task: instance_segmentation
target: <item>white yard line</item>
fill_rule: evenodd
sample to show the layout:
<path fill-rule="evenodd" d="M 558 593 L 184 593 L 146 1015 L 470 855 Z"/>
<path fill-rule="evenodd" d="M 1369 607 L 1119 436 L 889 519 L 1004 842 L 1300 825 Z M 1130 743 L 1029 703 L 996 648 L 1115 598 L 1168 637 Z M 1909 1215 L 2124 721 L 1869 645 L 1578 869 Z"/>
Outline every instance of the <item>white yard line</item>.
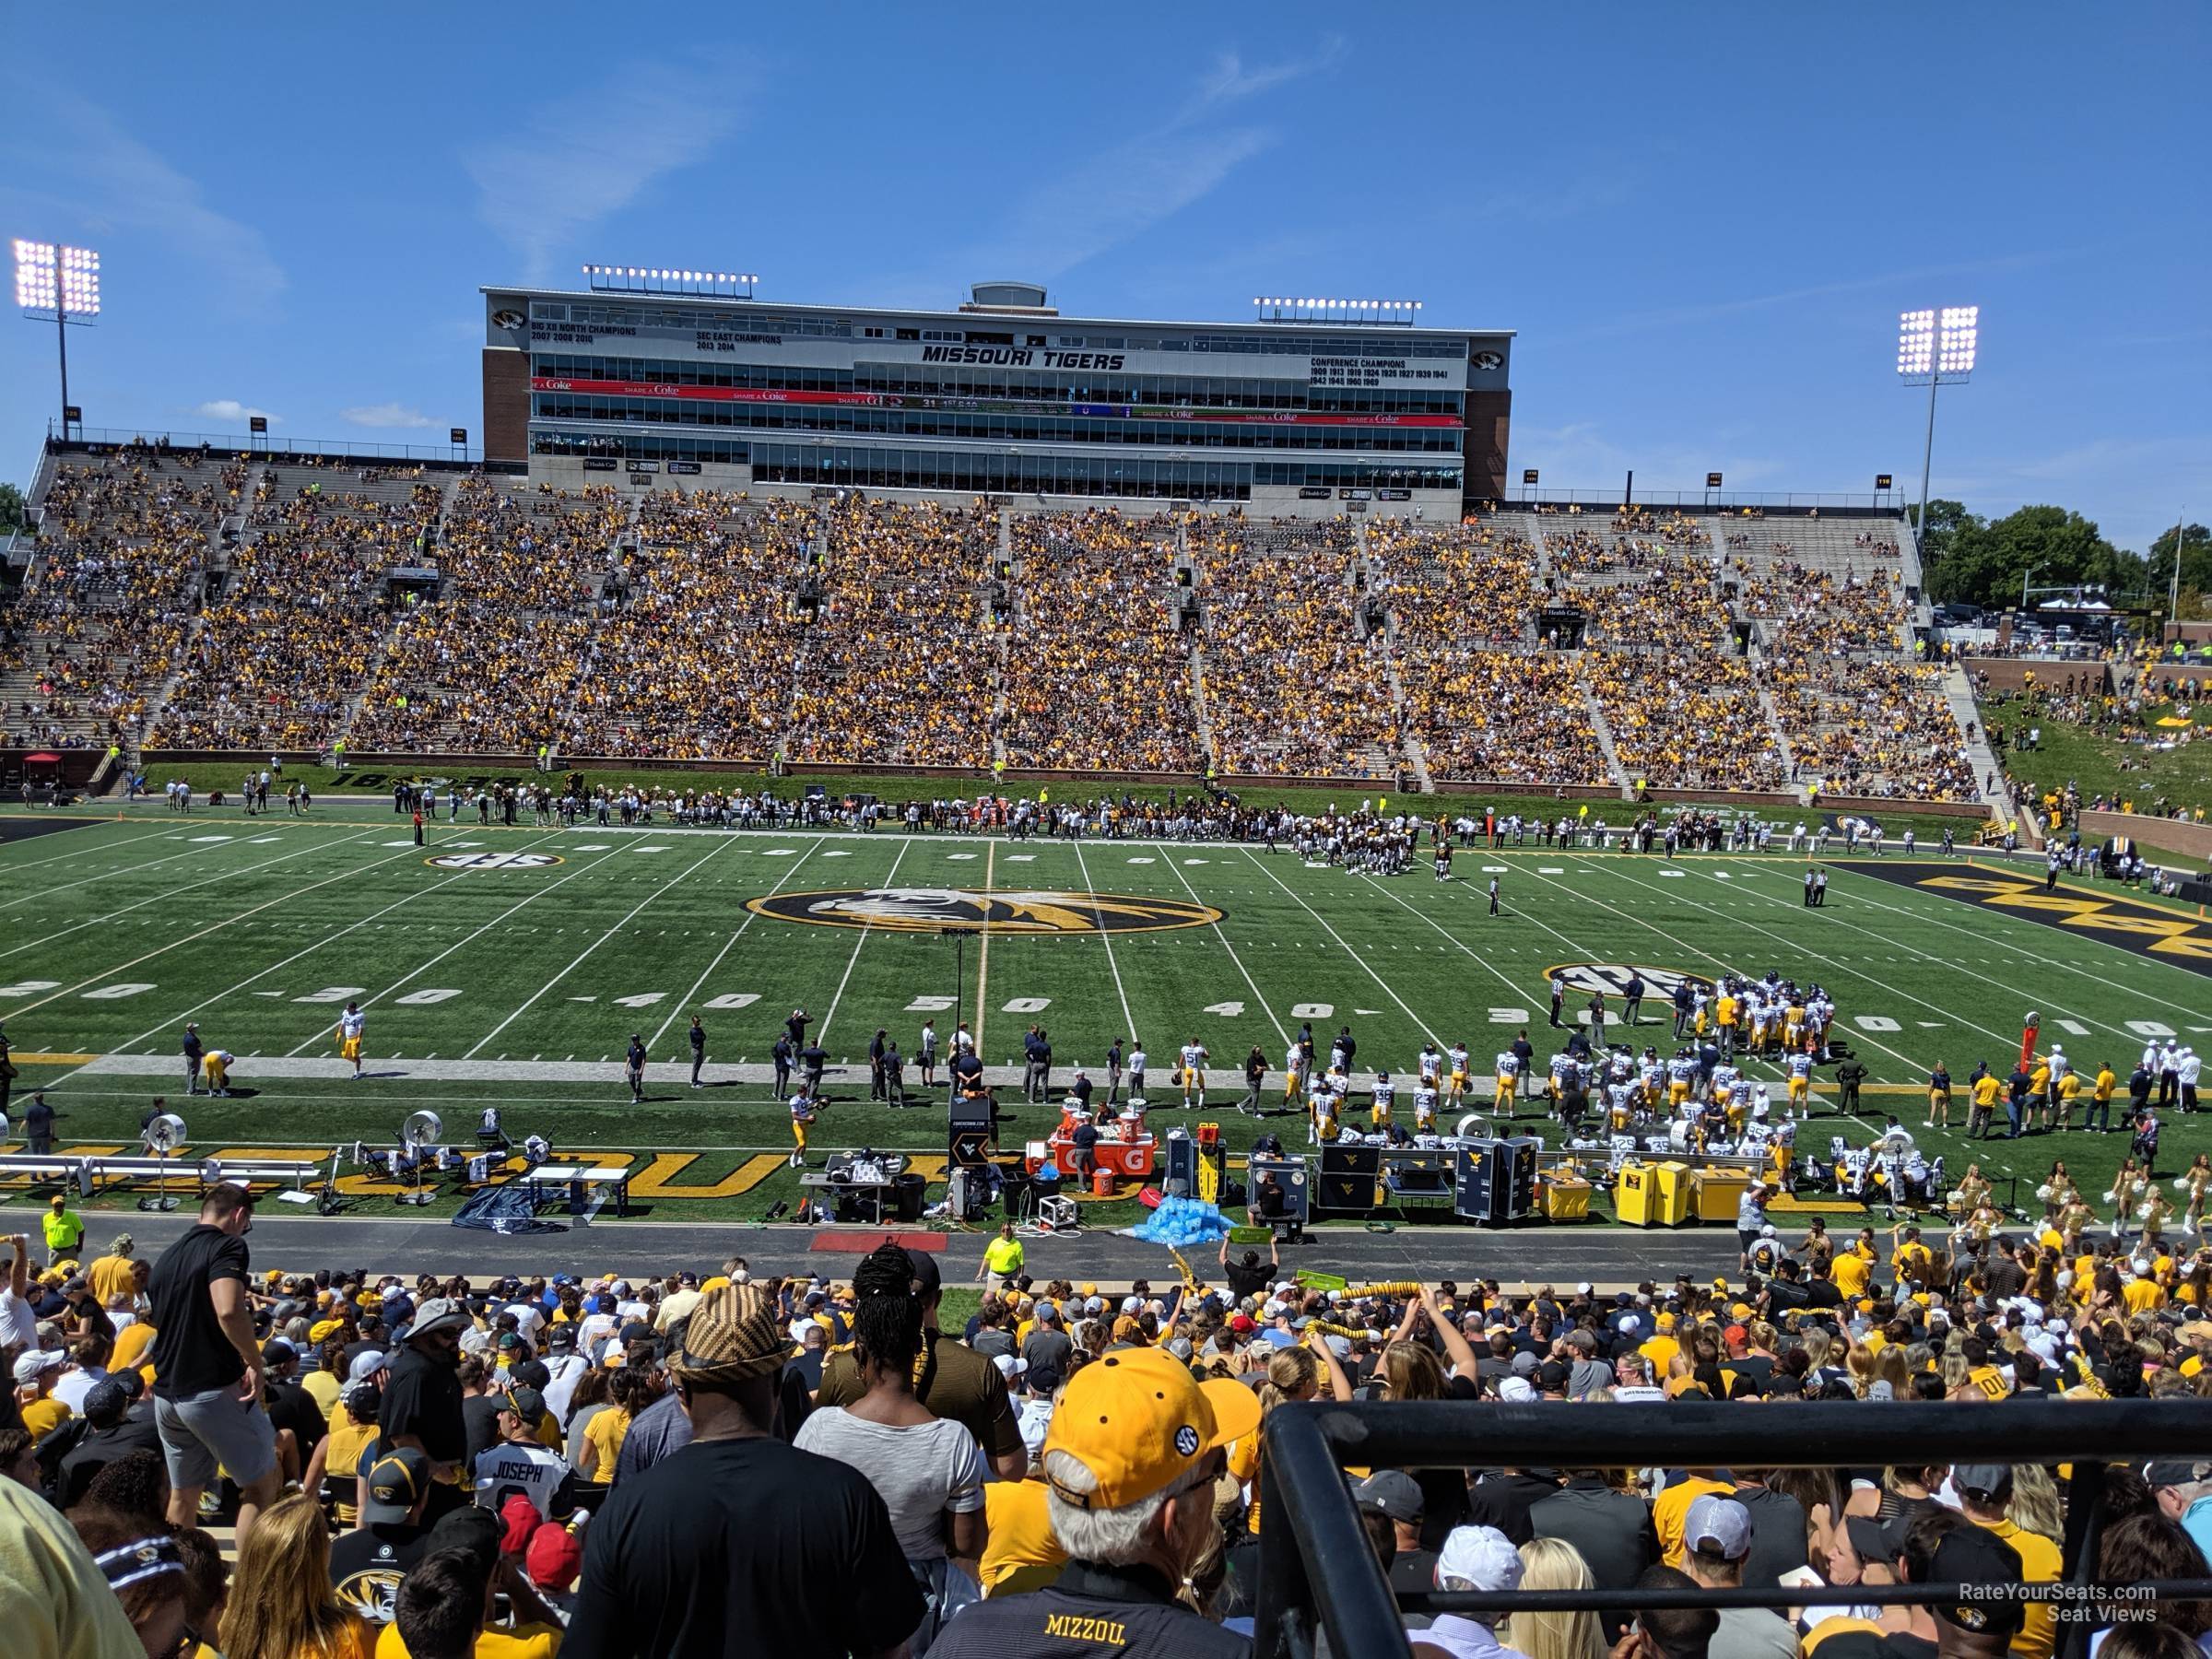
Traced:
<path fill-rule="evenodd" d="M 482 1039 L 465 1052 L 462 1058 L 472 1058 L 511 1024 L 653 902 L 679 885 L 697 870 L 724 849 L 726 842 L 712 849 L 670 881 L 657 888 L 616 924 L 591 944 L 570 963 L 509 1014 Z"/>
<path fill-rule="evenodd" d="M 1255 1002 L 1277 1031 L 1279 1041 L 1288 1048 L 1288 1031 L 1261 992 L 1239 954 L 1228 939 L 1220 924 L 1218 920 L 1210 924 L 1219 943 L 1242 978 Z M 1181 867 L 1171 859 L 1169 863 L 1194 903 L 1205 903 Z M 1138 1034 L 1133 1027 L 1128 1034 L 1134 1041 Z"/>
<path fill-rule="evenodd" d="M 349 880 L 366 872 L 422 851 L 411 846 L 404 852 L 353 866 L 324 879 L 293 890 L 187 935 L 29 1003 L 15 1006 L 7 1010 L 7 1018 L 15 1018 L 101 982 L 155 958 L 218 932 L 246 919 L 339 881 Z M 348 841 L 363 837 L 347 837 Z"/>
<path fill-rule="evenodd" d="M 2018 989 L 2011 982 L 1978 973 L 1955 961 L 1933 954 L 1847 922 L 1832 920 L 1830 925 L 1843 925 L 1913 953 L 1924 960 L 1939 962 L 1959 973 L 2011 993 Z M 1963 935 L 1987 947 L 1992 939 L 1963 925 L 1874 899 L 1853 888 L 1853 901 Z M 2002 947 L 2007 953 L 2041 965 L 2088 978 L 2110 988 L 2112 981 L 2099 971 L 2042 955 L 2016 945 L 2007 936 Z M 2203 985 L 2204 977 L 2173 962 L 2162 962 L 2154 955 L 2131 950 L 2083 930 L 2081 936 L 2085 941 L 2119 952 L 2132 963 L 2147 962 L 2190 975 Z M 2130 987 L 2129 994 L 2165 1008 L 2192 1017 L 2203 1016 L 2206 1000 L 2212 1000 L 2212 986 L 2206 987 L 2208 995 L 2195 1004 L 2183 1004 Z M 2100 1025 L 2120 1036 L 2124 1042 L 2139 1040 L 2123 1028 L 2096 1020 L 2082 1011 L 2045 1001 L 2041 1006 Z M 2018 923 L 2024 928 L 2041 928 L 2039 924 L 1993 906 L 1986 912 L 1991 918 Z M 1897 885 L 1841 865 L 1834 866 L 1844 873 L 1860 877 L 1875 888 L 1890 888 Z M 2172 917 L 2176 928 L 2194 926 L 2189 917 Z M 1785 902 L 1762 892 L 1757 896 L 1776 903 Z M 1948 905 L 1959 901 L 1946 898 L 1940 901 Z"/>
<path fill-rule="evenodd" d="M 983 1040 L 987 980 L 988 946 L 990 937 L 989 918 L 989 897 L 994 878 L 996 839 L 992 839 L 986 846 L 986 874 L 982 890 L 984 902 L 982 908 L 983 919 L 980 933 L 978 982 L 975 1007 L 975 1020 L 972 1033 L 974 1053 L 979 1061 L 984 1057 Z"/>
<path fill-rule="evenodd" d="M 746 918 L 731 935 L 708 966 L 655 1032 L 648 1046 L 649 1052 L 657 1045 L 669 1027 L 693 998 L 759 913 L 748 910 Z M 766 896 L 772 897 L 782 889 L 822 844 L 822 838 L 818 837 L 813 845 L 792 865 Z"/>
<path fill-rule="evenodd" d="M 1096 904 L 1096 890 L 1089 877 L 1081 839 L 1077 838 L 1075 842 L 1079 869 L 1086 891 L 1092 893 L 1094 922 L 1104 947 L 1124 1018 L 1124 1029 L 1133 1038 L 1135 1033 L 1135 1021 L 1114 956 L 1111 934 L 1106 928 L 1102 912 Z M 1168 861 L 1172 868 L 1173 863 L 1171 856 Z"/>
<path fill-rule="evenodd" d="M 113 879 L 182 859 L 208 855 L 229 850 L 228 841 L 243 838 L 227 838 L 225 844 L 211 843 L 189 846 L 182 850 L 138 864 L 106 871 L 75 880 L 53 885 L 41 885 L 34 894 L 26 895 L 30 899 L 41 900 L 84 886 Z M 26 866 L 6 866 L 11 869 Z"/>
<path fill-rule="evenodd" d="M 864 925 L 838 985 L 815 1037 L 817 1044 L 823 1043 L 831 1027 L 853 972 L 872 930 L 872 921 Z M 905 839 L 881 883 L 886 888 L 893 885 L 897 869 L 911 847 L 912 841 Z"/>
<path fill-rule="evenodd" d="M 472 932 L 384 987 L 358 999 L 364 1009 L 418 978 L 428 971 L 547 894 L 619 855 L 619 850 L 612 851 L 536 889 Z M 298 1056 L 305 1050 L 327 1041 L 327 1028 L 309 1037 L 287 1053 L 287 1057 Z"/>
<path fill-rule="evenodd" d="M 203 998 L 118 1046 L 123 1053 L 180 1025 L 185 1018 L 212 1006 L 276 971 L 371 924 L 382 916 L 469 877 L 471 872 L 458 872 L 443 879 L 412 892 L 338 929 L 334 930 L 289 956 L 267 965 L 227 989 Z M 410 847 L 407 854 L 418 851 Z"/>
<path fill-rule="evenodd" d="M 1690 898 L 1687 893 L 1671 893 L 1637 880 L 1626 872 L 1592 865 L 1586 859 L 1577 861 L 1594 870 L 1608 869 L 1619 878 L 1657 896 L 1677 899 L 1729 925 L 1747 928 L 1762 935 L 1800 956 L 1827 965 L 1842 973 L 1934 1012 L 1957 1018 L 1955 1011 L 1925 1001 L 1878 980 L 1870 968 L 1863 968 L 1806 947 L 1801 939 L 1780 934 L 1753 923 L 1728 916 Z M 1863 1041 L 1895 1056 L 1924 1076 L 1931 1068 L 1857 1029 L 1851 1033 L 1854 1041 Z M 2017 1038 L 2007 1038 L 1985 1027 L 1961 1020 L 1959 1024 L 2003 1041 L 2008 1053 L 2017 1052 Z M 1616 912 L 1688 948 L 1684 942 L 1625 911 Z M 1699 951 L 1699 955 L 1735 972 L 1740 970 L 1708 952 Z"/>
<path fill-rule="evenodd" d="M 71 925 L 44 932 L 25 944 L 0 952 L 0 959 L 43 947 L 82 929 L 96 926 L 147 906 L 164 902 L 197 889 L 274 866 L 330 846 L 342 846 L 380 833 L 373 830 L 332 841 L 325 839 L 317 846 L 306 847 L 168 890 L 139 901 Z M 65 888 L 41 888 L 39 898 Z"/>
<path fill-rule="evenodd" d="M 56 853 L 48 857 L 18 861 L 0 860 L 0 866 L 11 871 L 31 868 L 47 864 L 82 858 L 96 852 L 107 850 L 81 843 L 75 851 Z M 131 836 L 117 844 L 126 846 L 144 841 L 157 839 L 172 832 L 165 827 L 141 835 Z M 72 827 L 76 830 L 97 829 L 113 821 L 106 819 L 89 819 Z M 26 837 L 22 842 L 6 844 L 31 844 L 34 839 Z M 52 833 L 66 834 L 72 831 L 65 830 Z"/>
<path fill-rule="evenodd" d="M 1292 888 L 1274 875 L 1248 847 L 1241 847 L 1249 860 L 1321 925 L 1357 965 L 1364 971 L 1423 1033 L 1441 1043 L 1439 1033 L 1411 1009 L 1382 977 L 1367 962 L 1363 955 L 1349 946 L 1330 924 Z"/>

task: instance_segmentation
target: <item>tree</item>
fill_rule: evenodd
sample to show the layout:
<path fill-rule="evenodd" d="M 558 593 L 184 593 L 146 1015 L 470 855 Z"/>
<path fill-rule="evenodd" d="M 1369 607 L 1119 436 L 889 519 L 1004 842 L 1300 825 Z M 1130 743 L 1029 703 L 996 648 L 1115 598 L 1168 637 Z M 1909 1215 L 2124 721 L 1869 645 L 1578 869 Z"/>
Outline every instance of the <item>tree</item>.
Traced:
<path fill-rule="evenodd" d="M 2195 608 L 2201 610 L 2206 594 L 2212 594 L 2212 531 L 2203 524 L 2190 524 L 2181 529 L 2181 553 L 2180 586 L 2184 612 L 2191 610 L 2191 595 L 2195 596 Z M 2177 532 L 2170 528 L 2154 540 L 2144 562 L 2149 601 L 2154 608 L 2163 609 L 2171 588 Z"/>
<path fill-rule="evenodd" d="M 26 504 L 23 496 L 17 486 L 7 483 L 0 483 L 0 534 L 11 533 L 24 528 L 28 522 Z"/>
<path fill-rule="evenodd" d="M 1961 512 L 1944 546 L 1942 562 L 1927 575 L 1930 596 L 1940 601 L 1962 601 L 1992 607 L 2018 606 L 2024 582 L 2037 587 L 2102 587 L 2116 595 L 2142 589 L 2146 579 L 2145 560 L 2111 545 L 2093 522 L 2058 506 L 2032 505 L 1987 523 Z M 1931 539 L 1942 533 L 1934 502 L 1929 514 Z"/>

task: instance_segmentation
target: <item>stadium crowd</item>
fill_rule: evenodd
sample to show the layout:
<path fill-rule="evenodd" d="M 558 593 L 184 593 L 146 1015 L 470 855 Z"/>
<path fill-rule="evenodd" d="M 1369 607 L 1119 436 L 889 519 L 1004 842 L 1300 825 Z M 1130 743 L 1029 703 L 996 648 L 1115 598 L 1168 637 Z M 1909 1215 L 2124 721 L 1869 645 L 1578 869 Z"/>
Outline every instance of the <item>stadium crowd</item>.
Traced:
<path fill-rule="evenodd" d="M 19 1235 L 0 1267 L 0 1355 L 15 1385 L 0 1409 L 0 1627 L 23 1654 L 483 1659 L 788 1653 L 1236 1654 L 1247 1652 L 1262 1531 L 1291 1524 L 1258 1500 L 1270 1412 L 1312 1398 L 1535 1404 L 1835 1403 L 1947 1402 L 2000 1411 L 2038 1400 L 2159 1399 L 2180 1412 L 2212 1394 L 2212 1255 L 2101 1240 L 2068 1262 L 2052 1233 L 1966 1235 L 1955 1258 L 1907 1232 L 1888 1249 L 1814 1230 L 1737 1283 L 1682 1276 L 1621 1288 L 1312 1282 L 1229 1244 L 1165 1288 L 1035 1281 L 1009 1227 L 983 1255 L 991 1288 L 970 1319 L 947 1318 L 936 1255 L 884 1243 L 849 1278 L 756 1277 L 740 1257 L 647 1280 L 563 1275 L 492 1279 L 255 1269 L 251 1194 L 218 1187 L 191 1229 L 149 1263 L 125 1233 L 95 1256 L 57 1195 L 41 1273 Z M 1397 1591 L 2053 1583 L 2060 1575 L 2065 1500 L 2043 1464 L 1616 1470 L 1577 1465 L 1564 1416 L 1559 1468 L 1375 1471 L 1352 1488 L 1380 1568 Z M 1665 1659 L 1847 1653 L 1864 1659 L 2053 1659 L 2061 1596 L 1965 1608 L 1902 1604 L 1646 1614 Z M 2109 1470 L 2098 1576 L 2116 1583 L 2212 1576 L 2212 1465 L 2180 1457 Z M 1407 1619 L 1415 1643 L 1461 1659 L 1603 1659 L 1626 1620 L 1565 1613 Z M 2108 1658 L 2188 1659 L 2212 1625 L 2212 1604 L 2145 1601 L 2094 1608 Z M 233 1528 L 234 1561 L 206 1524 Z"/>
<path fill-rule="evenodd" d="M 795 583 L 805 556 L 821 538 L 820 515 L 810 502 L 752 500 L 723 492 L 655 493 L 641 503 L 637 549 L 625 552 L 609 583 L 610 607 L 594 629 L 559 741 L 567 754 L 688 759 L 712 756 L 760 759 L 773 754 L 789 720 L 797 641 Z"/>
<path fill-rule="evenodd" d="M 1310 524 L 1256 524 L 1236 517 L 1206 517 L 1189 526 L 1206 621 L 1205 694 L 1217 768 L 1225 774 L 1280 773 L 1387 777 L 1396 771 L 1399 752 L 1387 639 L 1368 636 L 1360 618 L 1360 589 L 1365 572 L 1358 524 L 1339 520 Z"/>
<path fill-rule="evenodd" d="M 542 486 L 534 490 L 469 476 L 459 483 L 424 564 L 439 572 L 435 596 L 419 602 L 407 594 L 347 737 L 357 750 L 532 751 L 559 729 L 585 653 L 617 535 L 628 519 L 627 508 L 610 487 L 588 488 L 580 497 Z"/>
<path fill-rule="evenodd" d="M 1205 769 L 1192 680 L 1192 640 L 1180 625 L 1172 568 L 1178 523 L 1162 515 L 1131 522 L 1116 512 L 1095 511 L 1079 513 L 1017 516 L 1010 526 L 1017 564 L 1013 594 L 1014 624 L 1004 662 L 1006 759 L 1018 766 L 1196 773 Z"/>
<path fill-rule="evenodd" d="M 0 725 L 19 740 L 76 747 L 135 730 L 148 712 L 148 700 L 180 654 L 209 560 L 216 525 L 244 488 L 244 468 L 195 454 L 167 454 L 135 445 L 97 459 L 60 464 L 43 499 L 41 540 L 14 606 L 0 621 L 0 676 L 31 669 L 34 646 L 39 659 L 29 696 L 0 711 Z"/>
<path fill-rule="evenodd" d="M 65 464 L 46 493 L 41 555 L 0 637 L 9 736 L 81 744 L 135 735 L 167 747 L 467 751 L 841 762 L 1390 778 L 1418 752 L 1438 779 L 1775 788 L 1817 778 L 1830 793 L 1956 797 L 1974 788 L 1936 670 L 1903 654 L 1901 573 L 1880 533 L 1794 544 L 1731 527 L 1718 559 L 1703 521 L 1666 512 L 1547 516 L 1538 550 L 1515 512 L 1448 526 L 1388 517 L 1288 523 L 1206 514 L 1005 513 L 1006 571 L 1000 510 L 842 499 L 820 503 L 659 489 L 636 500 L 599 486 L 577 495 L 512 481 L 147 448 Z M 215 525 L 243 511 L 243 539 L 225 556 L 209 550 Z M 410 563 L 436 570 L 436 586 L 385 579 Z"/>
<path fill-rule="evenodd" d="M 982 597 L 996 519 L 976 510 L 884 501 L 855 495 L 823 516 L 826 554 L 820 563 L 820 603 L 800 633 L 804 642 L 791 710 L 788 754 L 795 761 L 976 766 L 991 756 L 994 698 L 1005 638 L 984 613 Z"/>
<path fill-rule="evenodd" d="M 434 483 L 413 483 L 404 498 L 324 488 L 319 475 L 299 483 L 297 468 L 280 484 L 273 469 L 254 482 L 244 539 L 231 554 L 228 585 L 210 606 L 147 742 L 165 747 L 322 748 L 336 735 L 349 705 L 364 689 L 391 623 L 385 572 L 414 561 L 438 518 L 441 491 Z"/>

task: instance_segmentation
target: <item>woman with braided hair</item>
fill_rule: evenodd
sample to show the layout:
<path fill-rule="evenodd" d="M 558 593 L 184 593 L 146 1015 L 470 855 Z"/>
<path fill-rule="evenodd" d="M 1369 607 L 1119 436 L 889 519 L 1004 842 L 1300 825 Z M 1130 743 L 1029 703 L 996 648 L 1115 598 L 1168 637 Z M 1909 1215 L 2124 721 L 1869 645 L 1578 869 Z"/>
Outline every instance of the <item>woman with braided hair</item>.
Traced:
<path fill-rule="evenodd" d="M 912 1261 L 903 1249 L 887 1242 L 863 1261 L 853 1277 L 853 1336 L 866 1391 L 852 1405 L 822 1406 L 811 1414 L 793 1443 L 798 1448 L 841 1461 L 865 1474 L 887 1504 L 898 1542 L 929 1608 L 911 1644 L 918 1659 L 946 1618 L 981 1596 L 975 1571 L 986 1541 L 983 1454 L 973 1434 L 959 1422 L 935 1417 L 916 1395 L 926 1357 L 922 1306 Z"/>

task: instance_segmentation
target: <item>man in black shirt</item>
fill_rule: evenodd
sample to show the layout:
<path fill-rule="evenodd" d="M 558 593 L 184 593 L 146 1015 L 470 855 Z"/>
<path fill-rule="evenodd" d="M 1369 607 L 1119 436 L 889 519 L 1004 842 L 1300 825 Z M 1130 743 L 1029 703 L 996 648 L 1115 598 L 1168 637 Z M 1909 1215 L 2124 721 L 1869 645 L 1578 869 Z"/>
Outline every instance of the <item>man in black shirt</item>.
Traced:
<path fill-rule="evenodd" d="M 903 1647 L 927 1610 L 900 1550 L 883 1500 L 858 1469 L 790 1447 L 774 1434 L 775 1388 L 789 1345 L 771 1298 L 749 1282 L 715 1290 L 693 1312 L 668 1365 L 694 1438 L 681 1452 L 622 1482 L 587 1533 L 585 1572 L 563 1649 L 581 1659 L 715 1659 L 745 1648 L 803 1659 L 883 1655 Z"/>
<path fill-rule="evenodd" d="M 167 1518 L 177 1528 L 196 1524 L 202 1493 L 221 1468 L 241 1488 L 236 1531 L 241 1546 L 261 1513 L 281 1492 L 274 1426 L 260 1406 L 262 1365 L 248 1294 L 250 1265 L 245 1236 L 252 1230 L 253 1197 L 250 1191 L 224 1183 L 208 1192 L 195 1223 L 156 1260 L 148 1287 L 158 1430 L 171 1488 Z"/>
<path fill-rule="evenodd" d="M 428 1512 L 432 1520 L 468 1502 L 468 1492 L 459 1482 L 465 1469 L 467 1433 L 463 1390 L 457 1372 L 461 1335 L 474 1323 L 460 1302 L 435 1297 L 422 1303 L 390 1359 L 378 1422 L 384 1451 L 411 1447 L 422 1453 L 431 1467 L 432 1489 Z"/>
<path fill-rule="evenodd" d="M 1232 1263 L 1229 1258 L 1229 1247 L 1225 1238 L 1220 1247 L 1219 1260 L 1225 1280 L 1234 1299 L 1239 1301 L 1261 1292 L 1279 1277 L 1279 1244 L 1272 1244 L 1267 1267 L 1261 1267 L 1257 1251 L 1246 1250 L 1241 1262 Z"/>
<path fill-rule="evenodd" d="M 1424 1511 L 1423 1493 L 1418 1481 L 1404 1470 L 1385 1469 L 1368 1477 L 1354 1489 L 1359 1509 L 1382 1514 L 1392 1523 L 1396 1548 L 1388 1572 L 1393 1592 L 1428 1593 L 1434 1589 L 1435 1552 L 1421 1548 L 1420 1539 Z"/>
<path fill-rule="evenodd" d="M 422 1522 L 432 1488 L 429 1465 L 420 1453 L 406 1447 L 379 1458 L 364 1479 L 359 1526 L 343 1533 L 332 1542 L 328 1573 L 342 1606 L 379 1625 L 392 1622 L 398 1587 L 406 1571 L 429 1551 L 431 1528 Z"/>
<path fill-rule="evenodd" d="M 85 1433 L 60 1460 L 54 1507 L 64 1511 L 76 1506 L 99 1473 L 116 1458 L 142 1450 L 159 1452 L 159 1433 L 150 1420 L 135 1420 L 128 1416 L 129 1398 L 123 1385 L 109 1379 L 94 1385 L 84 1397 Z"/>
<path fill-rule="evenodd" d="M 1596 1589 L 1632 1589 L 1642 1571 L 1660 1561 L 1660 1547 L 1648 1504 L 1633 1493 L 1616 1490 L 1595 1470 L 1573 1471 L 1560 1489 L 1531 1505 L 1529 1514 L 1534 1536 L 1561 1539 L 1574 1547 L 1590 1569 Z M 1629 1616 L 1611 1612 L 1602 1617 L 1609 1641 L 1616 1641 Z"/>
<path fill-rule="evenodd" d="M 296 1380 L 298 1355 L 289 1343 L 275 1338 L 263 1347 L 264 1371 L 263 1403 L 272 1423 L 278 1432 L 290 1431 L 292 1446 L 288 1456 L 281 1440 L 278 1450 L 289 1474 L 305 1471 L 316 1446 L 327 1432 L 327 1420 L 313 1398 Z"/>

